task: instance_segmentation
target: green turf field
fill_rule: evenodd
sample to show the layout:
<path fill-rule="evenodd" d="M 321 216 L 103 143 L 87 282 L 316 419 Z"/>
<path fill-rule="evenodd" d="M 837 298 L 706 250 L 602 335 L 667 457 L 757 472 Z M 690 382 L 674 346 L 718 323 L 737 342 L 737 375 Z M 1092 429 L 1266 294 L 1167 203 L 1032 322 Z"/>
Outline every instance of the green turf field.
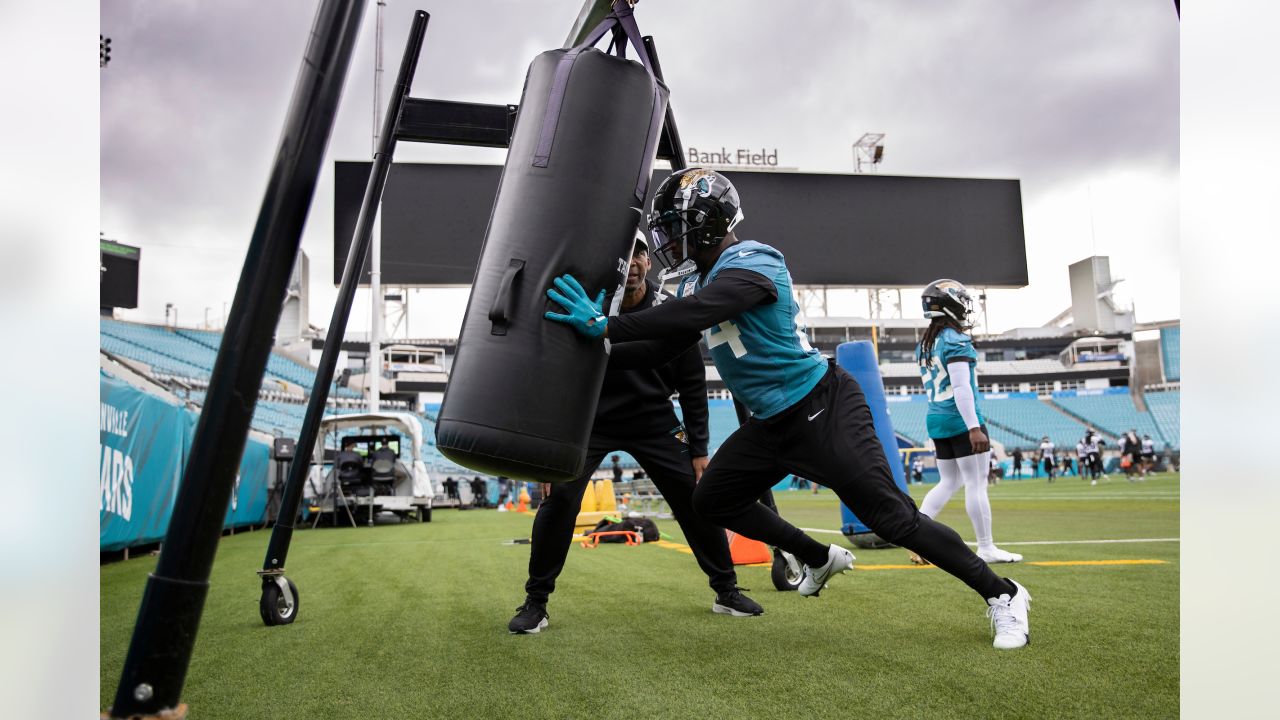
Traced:
<path fill-rule="evenodd" d="M 858 570 L 838 576 L 817 599 L 773 591 L 766 568 L 739 568 L 739 580 L 767 610 L 760 618 L 732 618 L 711 613 L 712 595 L 690 554 L 653 545 L 573 548 L 550 605 L 550 628 L 536 636 L 510 636 L 505 625 L 522 599 L 529 546 L 506 544 L 529 533 L 532 517 L 509 512 L 437 510 L 433 523 L 303 531 L 295 534 L 287 573 L 300 587 L 300 613 L 294 625 L 266 628 L 258 617 L 259 579 L 268 532 L 242 533 L 222 540 L 183 698 L 196 718 L 878 718 L 1170 718 L 1179 711 L 1179 476 L 1163 474 L 1137 484 L 1118 478 L 1093 488 L 1080 479 L 1007 481 L 991 489 L 996 541 L 1025 556 L 1027 563 L 999 568 L 1032 592 L 1032 645 L 1017 651 L 994 651 L 982 600 L 936 568 Z M 156 559 L 146 557 L 101 567 L 101 702 L 106 708 L 114 693 L 144 585 Z M 837 500 L 828 491 L 778 493 L 782 514 L 800 527 L 836 530 L 841 526 Z M 906 564 L 905 550 L 855 551 L 859 568 Z M 973 540 L 959 492 L 940 519 Z M 1149 563 L 1033 565 L 1029 562 L 1130 561 Z M 658 521 L 661 529 L 682 541 L 674 520 Z M 845 543 L 839 534 L 813 534 L 820 540 Z M 918 503 L 928 487 L 911 489 Z"/>

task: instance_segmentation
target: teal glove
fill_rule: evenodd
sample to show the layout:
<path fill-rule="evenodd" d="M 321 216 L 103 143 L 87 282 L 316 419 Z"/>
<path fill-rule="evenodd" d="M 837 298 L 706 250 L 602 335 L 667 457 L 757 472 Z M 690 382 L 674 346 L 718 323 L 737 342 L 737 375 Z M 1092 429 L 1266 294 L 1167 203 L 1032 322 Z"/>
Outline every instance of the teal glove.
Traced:
<path fill-rule="evenodd" d="M 545 312 L 544 318 L 569 325 L 580 334 L 593 339 L 602 337 L 605 333 L 608 322 L 602 311 L 602 304 L 605 293 L 603 289 L 593 302 L 580 284 L 572 275 L 566 274 L 554 279 L 555 288 L 547 289 L 547 296 L 565 309 L 568 314 Z"/>

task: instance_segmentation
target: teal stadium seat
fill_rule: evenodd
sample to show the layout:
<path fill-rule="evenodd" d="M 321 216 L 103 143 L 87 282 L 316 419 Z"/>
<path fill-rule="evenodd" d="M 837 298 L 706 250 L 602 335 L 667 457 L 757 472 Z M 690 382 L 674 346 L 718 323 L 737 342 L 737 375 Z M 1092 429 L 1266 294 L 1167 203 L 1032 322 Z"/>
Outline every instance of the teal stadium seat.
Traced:
<path fill-rule="evenodd" d="M 1158 427 L 1165 443 L 1172 449 L 1180 449 L 1180 390 L 1159 392 L 1145 392 L 1144 398 L 1148 408 Z M 1152 438 L 1159 442 L 1160 436 L 1152 434 Z"/>
<path fill-rule="evenodd" d="M 928 404 L 923 395 L 909 396 L 895 396 L 891 395 L 886 398 L 890 421 L 896 434 L 908 439 L 915 447 L 923 447 L 928 440 L 927 425 L 926 421 Z"/>
<path fill-rule="evenodd" d="M 1087 427 L 1068 416 L 1050 407 L 1043 401 L 1031 394 L 1009 394 L 985 394 L 982 403 L 982 410 L 994 435 L 997 430 L 1008 431 L 1007 440 L 1000 440 L 1007 448 L 1020 447 L 1027 449 L 1038 448 L 1041 438 L 1047 435 L 1060 450 L 1074 449 L 1076 443 L 1084 434 Z"/>
<path fill-rule="evenodd" d="M 1098 430 L 1113 436 L 1118 436 L 1134 428 L 1139 435 L 1150 434 L 1158 443 L 1165 441 L 1155 421 L 1149 413 L 1139 411 L 1134 404 L 1126 388 L 1118 392 L 1109 392 L 1105 394 L 1073 395 L 1056 392 L 1052 401 L 1073 414 L 1082 418 Z"/>

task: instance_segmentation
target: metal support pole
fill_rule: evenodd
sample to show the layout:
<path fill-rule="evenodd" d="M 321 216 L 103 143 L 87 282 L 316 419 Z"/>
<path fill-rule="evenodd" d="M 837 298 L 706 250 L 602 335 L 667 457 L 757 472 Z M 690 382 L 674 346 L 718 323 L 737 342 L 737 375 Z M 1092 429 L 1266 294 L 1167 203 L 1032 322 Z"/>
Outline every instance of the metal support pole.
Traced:
<path fill-rule="evenodd" d="M 197 633 L 222 525 L 298 248 L 357 36 L 364 0 L 324 0 L 317 10 L 266 191 L 232 305 L 229 321 L 212 371 L 208 391 L 155 572 L 149 576 L 120 681 L 110 713 L 113 718 L 160 715 L 183 717 L 186 708 L 179 701 Z"/>
<path fill-rule="evenodd" d="M 369 391 L 368 408 L 369 413 L 378 413 L 380 408 L 381 354 L 382 336 L 385 328 L 384 301 L 381 283 L 381 258 L 380 197 L 376 207 L 370 254 L 370 279 L 371 315 L 369 350 L 369 361 L 366 367 L 366 379 L 372 382 L 365 384 Z M 375 156 L 378 150 L 379 136 L 378 110 L 381 103 L 382 49 L 382 36 L 384 1 L 378 0 L 376 11 L 374 107 L 373 137 Z"/>
<path fill-rule="evenodd" d="M 300 433 L 281 504 L 279 518 L 273 530 L 263 568 L 263 575 L 282 574 L 311 457 L 318 439 L 319 428 L 358 283 L 369 246 L 374 220 L 392 162 L 396 139 L 394 131 L 409 92 L 429 18 L 427 13 L 418 11 L 415 15 L 377 149 L 351 244 L 349 248 L 339 289 Z"/>

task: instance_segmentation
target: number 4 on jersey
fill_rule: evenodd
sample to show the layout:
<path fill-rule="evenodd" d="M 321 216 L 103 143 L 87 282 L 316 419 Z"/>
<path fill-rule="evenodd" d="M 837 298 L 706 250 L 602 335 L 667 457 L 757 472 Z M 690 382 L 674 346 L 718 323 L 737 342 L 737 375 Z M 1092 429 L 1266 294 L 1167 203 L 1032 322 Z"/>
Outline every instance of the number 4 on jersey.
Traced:
<path fill-rule="evenodd" d="M 735 357 L 740 358 L 746 355 L 747 351 L 741 339 L 739 330 L 732 321 L 723 321 L 715 328 L 707 329 L 705 338 L 708 348 L 712 349 L 727 342 Z"/>

